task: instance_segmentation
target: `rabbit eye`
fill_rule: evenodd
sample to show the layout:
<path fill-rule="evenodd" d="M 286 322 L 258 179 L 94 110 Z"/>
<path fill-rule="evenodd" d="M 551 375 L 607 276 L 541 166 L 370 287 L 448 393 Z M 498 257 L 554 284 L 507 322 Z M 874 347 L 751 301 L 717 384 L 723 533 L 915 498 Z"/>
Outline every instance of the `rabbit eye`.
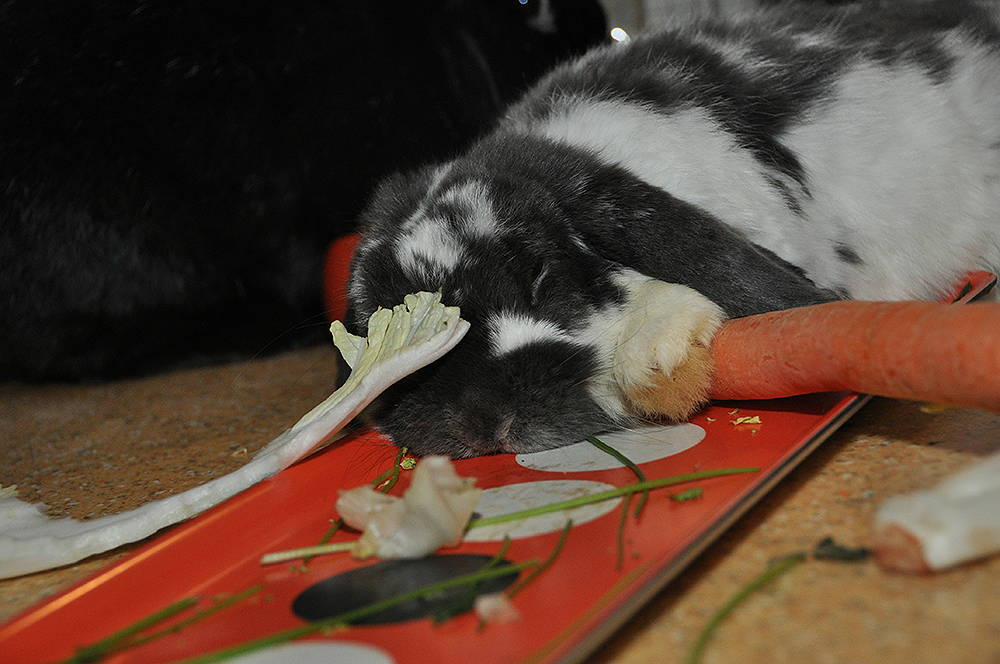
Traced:
<path fill-rule="evenodd" d="M 538 304 L 540 297 L 540 291 L 542 283 L 549 273 L 549 266 L 546 262 L 542 266 L 537 275 L 532 282 L 530 294 L 530 301 L 532 306 L 536 306 Z"/>

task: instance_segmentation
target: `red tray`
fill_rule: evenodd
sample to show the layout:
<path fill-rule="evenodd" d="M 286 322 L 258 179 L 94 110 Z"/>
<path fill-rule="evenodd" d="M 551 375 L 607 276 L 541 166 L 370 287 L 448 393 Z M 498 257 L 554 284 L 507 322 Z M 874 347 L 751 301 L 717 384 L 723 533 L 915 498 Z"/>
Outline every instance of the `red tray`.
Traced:
<path fill-rule="evenodd" d="M 864 395 L 837 393 L 758 402 L 714 404 L 685 424 L 642 431 L 659 457 L 638 463 L 649 479 L 715 468 L 757 466 L 761 472 L 708 479 L 652 493 L 640 519 L 629 518 L 625 531 L 625 564 L 617 569 L 619 508 L 574 525 L 556 562 L 513 600 L 521 620 L 477 629 L 477 618 L 468 612 L 438 625 L 425 618 L 390 624 L 363 626 L 307 637 L 295 661 L 394 662 L 401 664 L 580 662 L 864 403 Z M 169 530 L 123 560 L 0 626 L 0 663 L 39 664 L 65 658 L 81 647 L 189 595 L 213 598 L 263 584 L 263 591 L 175 634 L 111 656 L 105 662 L 169 663 L 308 623 L 294 614 L 290 604 L 301 592 L 326 578 L 374 564 L 341 554 L 313 558 L 304 570 L 298 562 L 262 567 L 258 561 L 263 553 L 314 544 L 328 530 L 339 489 L 367 483 L 392 465 L 397 450 L 371 432 L 360 432 L 297 464 L 194 519 Z M 636 479 L 629 469 L 543 470 L 522 465 L 512 454 L 455 462 L 460 475 L 478 477 L 477 486 L 487 490 L 553 480 L 627 485 Z M 514 538 L 505 558 L 514 562 L 548 556 L 559 538 L 558 524 L 548 531 Z M 439 555 L 495 554 L 499 541 L 468 541 Z M 977 272 L 964 301 L 991 287 L 994 276 Z M 702 497 L 686 502 L 673 501 L 669 495 L 690 486 L 703 488 Z M 274 653 L 252 660 L 258 663 L 283 661 Z M 733 424 L 738 418 L 756 416 L 760 423 Z M 405 489 L 408 470 L 392 493 Z"/>

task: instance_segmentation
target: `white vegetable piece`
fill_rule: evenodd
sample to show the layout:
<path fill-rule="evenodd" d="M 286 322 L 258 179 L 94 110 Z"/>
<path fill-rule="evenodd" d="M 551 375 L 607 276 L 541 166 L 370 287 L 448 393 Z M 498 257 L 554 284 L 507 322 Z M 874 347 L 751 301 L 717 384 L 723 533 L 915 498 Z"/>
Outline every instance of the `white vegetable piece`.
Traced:
<path fill-rule="evenodd" d="M 876 557 L 881 567 L 901 571 L 935 571 L 1000 552 L 1000 453 L 953 474 L 932 489 L 893 497 L 887 500 L 877 512 L 875 520 Z"/>
<path fill-rule="evenodd" d="M 474 601 L 474 609 L 479 620 L 486 624 L 502 624 L 515 622 L 521 619 L 520 613 L 506 594 L 500 592 L 489 594 L 479 595 Z"/>
<path fill-rule="evenodd" d="M 379 309 L 369 320 L 367 338 L 350 335 L 338 321 L 331 326 L 334 342 L 353 370 L 345 384 L 281 435 L 260 450 L 250 462 L 236 471 L 177 495 L 150 502 L 132 511 L 84 522 L 68 518 L 53 520 L 44 516 L 44 506 L 25 503 L 12 495 L 0 495 L 0 579 L 65 565 L 146 537 L 167 526 L 189 518 L 221 502 L 285 468 L 322 446 L 388 386 L 445 354 L 459 342 L 470 326 L 460 318 L 458 308 L 441 305 L 440 294 L 420 293 L 406 296 L 404 303 L 389 310 Z"/>
<path fill-rule="evenodd" d="M 475 478 L 464 478 L 457 475 L 450 460 L 441 456 L 428 456 L 416 465 L 410 484 L 402 498 L 387 496 L 366 485 L 341 493 L 336 506 L 338 512 L 348 526 L 364 531 L 353 551 L 354 557 L 363 558 L 375 555 L 381 558 L 420 558 L 446 546 L 455 546 L 460 542 L 481 494 L 481 490 L 474 487 Z"/>

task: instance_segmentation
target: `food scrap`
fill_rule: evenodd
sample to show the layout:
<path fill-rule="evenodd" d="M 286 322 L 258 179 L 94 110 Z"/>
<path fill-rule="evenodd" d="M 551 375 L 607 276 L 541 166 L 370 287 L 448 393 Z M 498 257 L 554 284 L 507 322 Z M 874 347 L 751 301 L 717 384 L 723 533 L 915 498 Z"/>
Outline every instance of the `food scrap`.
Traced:
<path fill-rule="evenodd" d="M 500 592 L 481 595 L 475 598 L 474 607 L 476 615 L 483 624 L 501 624 L 514 622 L 520 619 L 520 613 L 512 604 L 507 594 Z"/>
<path fill-rule="evenodd" d="M 380 493 L 368 485 L 341 492 L 336 507 L 346 524 L 364 532 L 352 549 L 352 554 L 359 559 L 375 555 L 381 558 L 417 558 L 431 553 L 444 546 L 455 546 L 460 542 L 482 491 L 474 487 L 475 479 L 459 477 L 447 457 L 429 456 L 417 463 L 410 486 L 401 498 Z"/>
<path fill-rule="evenodd" d="M 895 571 L 922 572 L 935 571 L 1000 552 L 1000 453 L 951 475 L 932 489 L 891 497 L 877 511 L 875 519 L 875 557 L 881 567 Z"/>
<path fill-rule="evenodd" d="M 676 502 L 685 502 L 699 498 L 703 495 L 703 489 L 696 487 L 670 495 L 670 499 Z"/>
<path fill-rule="evenodd" d="M 812 553 L 814 559 L 841 562 L 859 562 L 867 560 L 871 557 L 872 553 L 870 549 L 862 547 L 858 548 L 846 546 L 838 543 L 831 537 L 826 537 L 818 542 Z"/>
<path fill-rule="evenodd" d="M 7 578 L 66 564 L 144 538 L 165 527 L 194 516 L 273 475 L 330 442 L 373 399 L 392 384 L 442 356 L 457 344 L 469 329 L 469 323 L 461 319 L 459 308 L 443 306 L 440 294 L 423 292 L 404 296 L 404 302 L 390 310 L 380 309 L 368 319 L 368 337 L 351 336 L 338 322 L 330 326 L 334 341 L 352 370 L 346 382 L 330 396 L 260 450 L 239 469 L 181 493 L 147 503 L 130 511 L 82 522 L 71 518 L 48 519 L 41 505 L 26 503 L 7 493 L 0 494 L 0 512 L 7 517 L 0 520 L 0 578 Z"/>
<path fill-rule="evenodd" d="M 738 426 L 746 424 L 762 424 L 759 414 L 754 416 L 743 416 L 739 417 L 734 420 L 731 420 L 731 424 Z"/>

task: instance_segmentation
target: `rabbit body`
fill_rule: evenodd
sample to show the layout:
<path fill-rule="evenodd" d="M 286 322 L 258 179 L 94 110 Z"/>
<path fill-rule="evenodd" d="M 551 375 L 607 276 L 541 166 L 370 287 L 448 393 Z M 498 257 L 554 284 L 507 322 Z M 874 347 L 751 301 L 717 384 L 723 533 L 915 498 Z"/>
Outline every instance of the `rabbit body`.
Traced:
<path fill-rule="evenodd" d="M 348 286 L 350 322 L 359 329 L 378 306 L 391 306 L 411 291 L 441 291 L 445 303 L 459 305 L 473 329 L 453 352 L 388 391 L 364 414 L 382 431 L 417 453 L 442 453 L 457 457 L 503 452 L 529 452 L 575 442 L 590 434 L 651 416 L 683 419 L 704 402 L 710 386 L 712 334 L 726 318 L 838 299 L 932 299 L 948 292 L 969 269 L 1000 269 L 1000 58 L 995 6 L 944 2 L 907 7 L 867 5 L 822 9 L 788 6 L 726 21 L 700 21 L 602 47 L 552 71 L 507 111 L 499 126 L 455 160 L 385 180 L 362 219 L 363 233 Z"/>

